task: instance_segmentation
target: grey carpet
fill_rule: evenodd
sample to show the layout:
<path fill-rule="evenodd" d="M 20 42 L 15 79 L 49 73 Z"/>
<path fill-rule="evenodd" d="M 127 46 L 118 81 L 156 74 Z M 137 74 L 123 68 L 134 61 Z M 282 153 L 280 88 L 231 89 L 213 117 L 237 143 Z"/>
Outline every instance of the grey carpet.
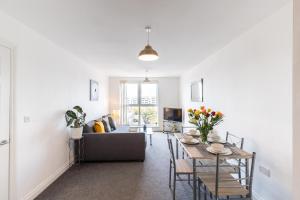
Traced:
<path fill-rule="evenodd" d="M 84 163 L 79 166 L 74 166 L 66 172 L 52 184 L 41 194 L 35 199 L 40 200 L 168 200 L 172 199 L 171 191 L 168 186 L 169 156 L 166 135 L 159 133 L 153 134 L 153 146 L 148 145 L 146 151 L 146 158 L 145 162 L 126 162 L 104 163 Z M 176 199 L 181 200 L 192 200 L 192 188 L 185 182 L 177 182 Z"/>

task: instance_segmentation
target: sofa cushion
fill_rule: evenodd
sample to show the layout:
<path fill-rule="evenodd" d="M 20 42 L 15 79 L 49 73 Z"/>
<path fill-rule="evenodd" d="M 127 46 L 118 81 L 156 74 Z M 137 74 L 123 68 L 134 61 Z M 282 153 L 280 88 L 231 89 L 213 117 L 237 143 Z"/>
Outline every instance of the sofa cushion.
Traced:
<path fill-rule="evenodd" d="M 96 121 L 93 128 L 95 129 L 93 130 L 97 133 L 105 133 L 105 129 L 103 123 L 100 121 Z"/>
<path fill-rule="evenodd" d="M 93 133 L 94 132 L 93 128 L 93 124 L 91 127 L 91 124 L 87 123 L 89 124 L 85 124 L 83 127 L 83 133 Z"/>
<path fill-rule="evenodd" d="M 118 127 L 117 128 L 117 129 L 111 132 L 114 133 L 129 133 L 129 126 L 123 125 Z"/>
<path fill-rule="evenodd" d="M 113 130 L 110 125 L 110 123 L 108 117 L 109 116 L 106 116 L 102 118 L 104 122 L 105 121 L 106 122 L 108 130 L 110 130 L 107 132 L 111 132 Z"/>
<path fill-rule="evenodd" d="M 108 116 L 108 120 L 112 131 L 116 130 L 116 126 L 114 121 L 112 117 L 110 116 Z"/>
<path fill-rule="evenodd" d="M 102 119 L 102 122 L 104 126 L 105 130 L 105 132 L 111 132 L 111 130 L 108 123 L 106 121 Z"/>

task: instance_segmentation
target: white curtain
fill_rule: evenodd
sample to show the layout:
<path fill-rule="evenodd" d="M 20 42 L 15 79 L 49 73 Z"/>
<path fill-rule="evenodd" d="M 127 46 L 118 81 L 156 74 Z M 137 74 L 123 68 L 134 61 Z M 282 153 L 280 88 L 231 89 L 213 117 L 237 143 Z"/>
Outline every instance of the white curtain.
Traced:
<path fill-rule="evenodd" d="M 121 124 L 123 125 L 128 124 L 127 117 L 127 90 L 126 83 L 128 82 L 124 81 L 120 81 L 120 97 L 121 113 Z"/>

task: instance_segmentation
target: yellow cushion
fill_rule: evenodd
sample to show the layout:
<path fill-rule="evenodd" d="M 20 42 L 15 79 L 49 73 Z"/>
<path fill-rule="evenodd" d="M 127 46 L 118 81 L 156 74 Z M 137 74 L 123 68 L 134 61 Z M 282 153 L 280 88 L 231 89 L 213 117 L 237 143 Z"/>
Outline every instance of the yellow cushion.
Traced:
<path fill-rule="evenodd" d="M 105 133 L 105 131 L 103 123 L 100 121 L 96 121 L 93 128 L 95 129 L 93 130 L 97 133 Z"/>

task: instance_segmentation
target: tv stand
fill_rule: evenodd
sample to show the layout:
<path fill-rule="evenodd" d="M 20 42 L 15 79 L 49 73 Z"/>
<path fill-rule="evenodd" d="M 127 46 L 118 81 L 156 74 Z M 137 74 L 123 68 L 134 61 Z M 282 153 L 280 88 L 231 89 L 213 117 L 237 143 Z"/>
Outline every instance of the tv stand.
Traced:
<path fill-rule="evenodd" d="M 182 122 L 171 121 L 167 120 L 163 120 L 163 133 L 166 133 L 168 138 L 169 138 L 169 134 L 179 133 L 182 132 Z"/>
<path fill-rule="evenodd" d="M 168 120 L 163 120 L 163 133 L 166 133 L 168 138 L 169 138 L 169 134 L 179 133 L 183 133 L 189 130 L 190 129 L 194 129 L 198 128 L 194 125 L 190 124 L 185 124 L 181 122 L 170 121 Z"/>

